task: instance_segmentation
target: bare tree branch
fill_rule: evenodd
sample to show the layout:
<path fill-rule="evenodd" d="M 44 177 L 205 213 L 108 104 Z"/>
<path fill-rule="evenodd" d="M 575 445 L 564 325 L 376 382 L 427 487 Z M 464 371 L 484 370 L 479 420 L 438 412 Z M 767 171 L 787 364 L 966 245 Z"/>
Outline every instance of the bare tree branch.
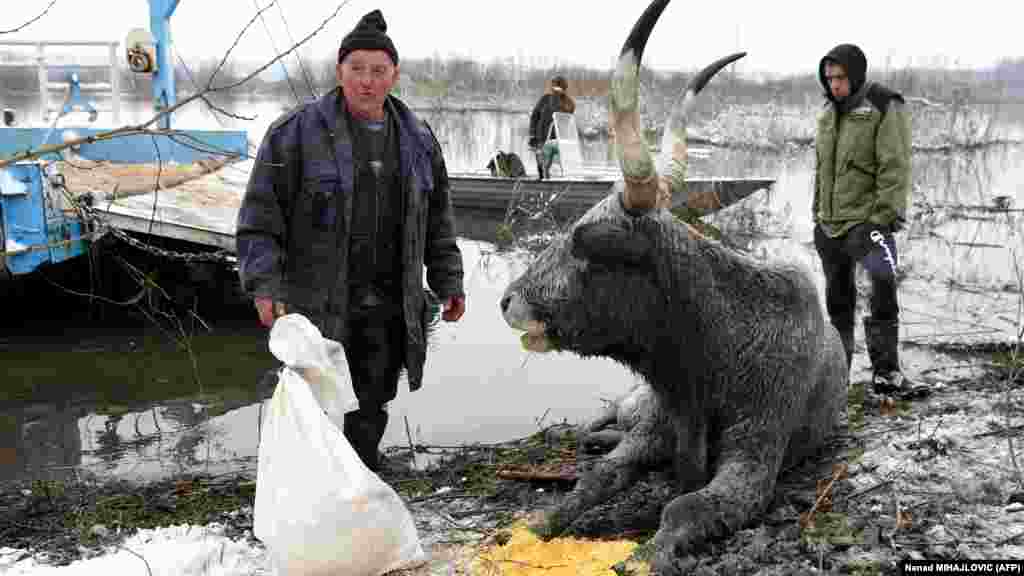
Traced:
<path fill-rule="evenodd" d="M 238 81 L 223 86 L 211 87 L 213 75 L 207 87 L 163 110 L 147 121 L 133 125 L 128 125 L 94 135 L 68 140 L 59 144 L 46 145 L 24 151 L 4 159 L 0 159 L 0 168 L 19 162 L 36 158 L 70 148 L 132 135 L 163 135 L 176 132 L 150 128 L 164 116 L 172 113 L 196 100 L 205 99 L 208 93 L 231 90 L 249 81 L 303 45 L 323 30 L 340 12 L 342 8 L 348 4 L 350 0 L 343 0 L 336 8 L 318 27 L 284 52 L 278 55 L 259 68 Z M 255 18 L 246 25 L 246 30 L 252 23 Z"/>
<path fill-rule="evenodd" d="M 26 28 L 42 18 L 46 15 L 56 2 L 56 0 L 51 0 L 48 6 L 38 15 L 21 25 L 9 30 L 0 30 L 0 35 L 5 34 L 9 34 L 18 32 Z"/>
<path fill-rule="evenodd" d="M 278 56 L 244 78 L 234 83 L 216 88 L 211 88 L 210 91 L 228 90 L 243 84 L 264 71 L 286 56 L 290 54 L 310 40 L 325 28 L 328 23 L 336 17 L 343 7 L 349 3 L 349 0 L 345 0 L 338 5 L 333 13 L 329 16 L 315 29 L 300 41 L 292 45 L 289 49 Z"/>
<path fill-rule="evenodd" d="M 227 111 L 211 102 L 210 99 L 204 96 L 202 100 L 215 114 L 219 113 L 231 118 L 239 120 L 250 121 L 254 120 L 256 117 L 249 117 L 232 113 Z M 177 57 L 184 70 L 195 90 L 200 90 L 199 86 L 192 74 L 186 62 L 181 57 L 179 53 Z"/>
<path fill-rule="evenodd" d="M 277 0 L 272 0 L 266 7 L 260 8 L 257 12 L 243 28 L 236 37 L 232 45 L 228 48 L 219 64 L 216 66 L 207 83 L 207 89 L 210 89 L 217 75 L 223 67 L 233 51 L 249 29 L 257 19 L 261 17 L 264 11 L 270 8 Z"/>

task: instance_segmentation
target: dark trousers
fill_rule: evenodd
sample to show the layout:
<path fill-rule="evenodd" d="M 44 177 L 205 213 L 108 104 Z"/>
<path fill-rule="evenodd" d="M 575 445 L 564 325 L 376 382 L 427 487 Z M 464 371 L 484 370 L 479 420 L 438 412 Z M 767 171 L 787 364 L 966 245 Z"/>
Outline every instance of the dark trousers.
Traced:
<path fill-rule="evenodd" d="M 852 358 L 855 315 L 857 296 L 855 281 L 855 265 L 861 264 L 871 280 L 871 293 L 869 301 L 870 316 L 864 319 L 869 354 L 875 371 L 898 370 L 898 360 L 896 354 L 899 311 L 896 280 L 897 252 L 892 232 L 886 228 L 862 223 L 838 238 L 830 238 L 819 226 L 815 226 L 814 237 L 816 249 L 822 262 L 826 283 L 826 307 L 832 323 L 839 332 L 846 350 L 848 361 Z"/>
<path fill-rule="evenodd" d="M 378 449 L 388 422 L 388 415 L 384 405 L 396 398 L 399 376 L 404 364 L 405 328 L 400 309 L 397 305 L 384 304 L 370 308 L 355 308 L 349 312 L 347 336 L 343 339 L 355 394 L 359 402 L 359 409 L 345 414 L 343 431 L 346 438 L 370 470 L 378 470 Z"/>
<path fill-rule="evenodd" d="M 538 179 L 544 179 L 550 177 L 547 173 L 545 160 L 544 159 L 543 148 L 539 147 L 533 151 L 535 156 L 537 167 Z"/>

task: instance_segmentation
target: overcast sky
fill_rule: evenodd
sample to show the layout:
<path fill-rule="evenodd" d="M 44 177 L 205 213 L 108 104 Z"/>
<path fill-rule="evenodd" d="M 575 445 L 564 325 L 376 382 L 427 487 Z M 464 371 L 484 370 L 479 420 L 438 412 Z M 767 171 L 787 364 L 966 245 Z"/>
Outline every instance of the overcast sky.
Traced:
<path fill-rule="evenodd" d="M 745 50 L 750 54 L 740 64 L 739 72 L 800 73 L 813 71 L 820 56 L 840 42 L 856 42 L 866 51 L 871 69 L 900 68 L 910 64 L 955 67 L 988 66 L 1003 57 L 1024 56 L 1024 44 L 1019 39 L 1019 19 L 1009 13 L 1010 1 L 976 0 L 943 6 L 936 2 L 889 0 L 859 0 L 852 2 L 738 0 L 676 1 L 668 6 L 652 36 L 645 55 L 645 64 L 661 70 L 692 70 L 732 51 Z M 351 0 L 308 48 L 316 59 L 334 53 L 340 40 L 369 9 L 381 8 L 401 57 L 461 55 L 485 61 L 510 56 L 526 64 L 549 65 L 558 62 L 604 68 L 609 66 L 632 24 L 647 3 L 641 0 L 614 3 L 590 0 Z M 129 28 L 149 26 L 147 0 L 58 0 L 47 16 L 19 33 L 0 36 L 0 42 L 11 39 L 123 40 Z M 187 62 L 220 55 L 266 0 L 181 0 L 172 22 L 173 45 Z M 279 50 L 291 45 L 283 20 L 297 40 L 309 33 L 334 11 L 339 3 L 333 0 L 282 0 L 264 13 L 273 41 Z M 234 53 L 237 60 L 254 61 L 272 58 L 274 52 L 263 24 L 257 21 Z M 0 16 L 0 31 L 17 26 L 43 10 L 50 0 L 4 0 Z"/>

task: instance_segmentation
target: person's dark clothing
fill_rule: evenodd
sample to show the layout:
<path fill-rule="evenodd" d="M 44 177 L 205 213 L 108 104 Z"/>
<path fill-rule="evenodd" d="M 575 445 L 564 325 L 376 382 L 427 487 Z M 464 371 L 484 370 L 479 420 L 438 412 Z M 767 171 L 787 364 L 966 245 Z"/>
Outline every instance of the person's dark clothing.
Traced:
<path fill-rule="evenodd" d="M 440 300 L 463 295 L 461 254 L 457 245 L 447 172 L 439 145 L 428 127 L 399 100 L 390 96 L 385 104 L 387 121 L 379 132 L 351 121 L 338 88 L 314 102 L 297 108 L 274 121 L 263 138 L 239 213 L 236 233 L 241 284 L 247 295 L 285 302 L 288 311 L 306 315 L 326 337 L 344 343 L 360 410 L 346 416 L 346 435 L 368 466 L 373 466 L 387 416 L 379 416 L 384 404 L 395 397 L 399 372 L 405 368 L 411 391 L 420 388 L 426 354 L 426 330 L 432 313 L 423 284 L 424 265 L 428 286 Z"/>
<path fill-rule="evenodd" d="M 870 316 L 865 319 L 865 328 L 872 363 L 876 371 L 883 372 L 898 370 L 898 362 L 893 353 L 871 355 L 872 344 L 878 344 L 875 348 L 881 348 L 885 343 L 876 338 L 872 339 L 870 328 L 876 326 L 897 326 L 899 315 L 897 291 L 897 273 L 898 257 L 893 235 L 890 230 L 867 223 L 856 226 L 845 235 L 835 239 L 824 233 L 820 227 L 815 227 L 815 246 L 822 262 L 826 283 L 826 307 L 832 323 L 840 333 L 846 351 L 848 363 L 852 360 L 854 344 L 855 309 L 857 298 L 855 279 L 855 266 L 860 263 L 867 272 L 871 281 Z"/>
<path fill-rule="evenodd" d="M 372 470 L 378 470 L 378 447 L 384 434 L 389 419 L 386 404 L 396 398 L 400 374 L 403 363 L 404 331 L 400 312 L 392 306 L 382 305 L 377 307 L 355 308 L 350 311 L 350 337 L 345 343 L 346 354 L 359 409 L 345 414 L 344 434 L 363 461 Z"/>
<path fill-rule="evenodd" d="M 561 99 L 559 94 L 553 93 L 549 93 L 541 97 L 536 104 L 531 114 L 529 135 L 530 135 L 529 143 L 532 148 L 540 148 L 545 141 L 549 139 L 550 128 L 553 120 L 553 113 L 561 111 Z"/>
<path fill-rule="evenodd" d="M 389 118 L 371 129 L 362 123 L 355 123 L 353 134 L 356 145 L 354 147 L 358 187 L 353 197 L 353 226 L 350 243 L 349 280 L 353 297 L 351 301 L 357 305 L 369 297 L 397 304 L 401 295 L 397 279 L 401 278 L 401 253 L 393 239 L 401 236 L 402 193 L 397 168 L 398 149 Z"/>
<path fill-rule="evenodd" d="M 529 145 L 534 151 L 537 163 L 538 175 L 541 179 L 549 177 L 550 161 L 543 153 L 544 143 L 555 138 L 551 128 L 552 121 L 554 112 L 575 113 L 575 101 L 569 96 L 563 92 L 553 92 L 544 95 L 539 99 L 531 113 L 529 135 Z"/>
<path fill-rule="evenodd" d="M 354 28 L 342 40 L 338 53 L 338 63 L 342 62 L 349 53 L 355 50 L 383 50 L 388 54 L 393 63 L 398 64 L 398 54 L 392 40 L 387 34 L 387 25 L 382 13 L 379 9 L 375 9 L 363 16 Z"/>

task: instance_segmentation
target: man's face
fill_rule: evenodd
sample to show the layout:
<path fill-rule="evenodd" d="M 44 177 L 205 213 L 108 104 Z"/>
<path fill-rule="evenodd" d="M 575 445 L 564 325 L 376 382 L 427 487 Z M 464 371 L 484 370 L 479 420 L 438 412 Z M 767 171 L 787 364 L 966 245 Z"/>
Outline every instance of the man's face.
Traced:
<path fill-rule="evenodd" d="M 393 63 L 387 52 L 380 50 L 354 50 L 345 56 L 344 60 L 336 67 L 337 78 L 351 113 L 358 118 L 378 120 L 383 118 L 383 107 L 387 96 L 399 77 L 399 66 Z"/>
<path fill-rule="evenodd" d="M 830 88 L 833 97 L 838 100 L 842 99 L 849 95 L 850 91 L 850 83 L 845 68 L 841 65 L 833 63 L 826 63 L 825 68 L 825 76 Z"/>

